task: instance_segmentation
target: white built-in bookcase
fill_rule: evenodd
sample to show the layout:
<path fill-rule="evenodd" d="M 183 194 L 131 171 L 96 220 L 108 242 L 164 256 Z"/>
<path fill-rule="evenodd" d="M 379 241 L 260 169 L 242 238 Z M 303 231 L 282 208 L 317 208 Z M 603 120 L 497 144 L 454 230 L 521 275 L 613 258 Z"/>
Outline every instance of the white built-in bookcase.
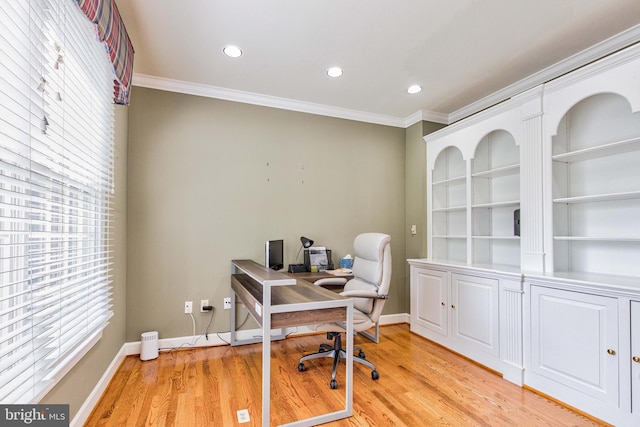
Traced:
<path fill-rule="evenodd" d="M 544 161 L 545 192 L 549 195 L 545 200 L 546 236 L 547 272 L 559 272 L 640 276 L 640 50 L 637 46 L 547 85 L 544 96 L 544 132 L 542 137 L 545 150 Z"/>
<path fill-rule="evenodd" d="M 520 267 L 520 238 L 514 227 L 514 212 L 520 209 L 520 152 L 518 140 L 521 134 L 520 114 L 518 110 L 508 106 L 478 116 L 470 126 L 450 126 L 438 134 L 442 137 L 432 140 L 427 137 L 427 168 L 429 216 L 428 220 L 429 252 L 432 259 L 445 260 L 467 265 L 497 265 L 515 267 Z"/>
<path fill-rule="evenodd" d="M 467 190 L 466 164 L 459 149 L 455 147 L 448 147 L 440 153 L 435 163 L 432 175 L 432 230 L 434 255 L 438 258 L 449 259 L 461 262 L 466 262 L 467 228 Z"/>
<path fill-rule="evenodd" d="M 617 94 L 606 93 L 591 96 L 577 103 L 564 115 L 552 140 L 554 270 L 629 275 L 640 275 L 640 185 L 640 113 L 633 114 L 627 99 Z"/>
<path fill-rule="evenodd" d="M 497 130 L 490 133 L 480 140 L 471 161 L 471 239 L 473 264 L 503 265 L 520 266 L 520 233 L 516 226 L 515 214 L 520 208 L 520 165 L 519 148 L 511 134 L 503 130 Z"/>
<path fill-rule="evenodd" d="M 427 145 L 428 257 L 433 260 L 452 261 L 458 264 L 518 268 L 546 273 L 569 272 L 640 276 L 640 120 L 640 46 L 636 46 L 544 85 L 425 137 Z M 514 212 L 520 210 L 520 236 L 514 226 Z"/>

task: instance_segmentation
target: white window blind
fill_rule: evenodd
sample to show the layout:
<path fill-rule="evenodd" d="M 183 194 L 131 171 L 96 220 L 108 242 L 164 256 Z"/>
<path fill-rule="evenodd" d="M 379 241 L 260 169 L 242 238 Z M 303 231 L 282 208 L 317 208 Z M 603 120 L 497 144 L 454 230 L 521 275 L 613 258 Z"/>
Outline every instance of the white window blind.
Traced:
<path fill-rule="evenodd" d="M 34 403 L 40 400 L 71 367 L 99 338 L 111 315 L 110 264 L 110 203 L 113 186 L 113 70 L 104 46 L 97 40 L 93 26 L 78 8 L 75 0 L 1 0 L 0 5 L 0 209 L 0 403 Z"/>

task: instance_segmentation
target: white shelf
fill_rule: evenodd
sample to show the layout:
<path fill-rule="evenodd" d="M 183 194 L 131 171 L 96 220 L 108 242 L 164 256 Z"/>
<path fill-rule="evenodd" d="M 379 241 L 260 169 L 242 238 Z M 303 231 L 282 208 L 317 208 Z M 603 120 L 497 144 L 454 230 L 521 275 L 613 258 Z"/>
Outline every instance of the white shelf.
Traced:
<path fill-rule="evenodd" d="M 462 176 L 450 178 L 443 180 L 435 181 L 431 184 L 434 186 L 452 185 L 457 184 L 462 184 L 466 182 L 466 176 L 464 175 Z"/>
<path fill-rule="evenodd" d="M 514 201 L 495 202 L 476 204 L 472 205 L 472 208 L 493 208 L 508 207 L 512 207 L 519 206 L 520 202 L 518 199 Z"/>
<path fill-rule="evenodd" d="M 510 236 L 490 235 L 471 235 L 472 239 L 485 240 L 520 240 L 520 236 Z"/>
<path fill-rule="evenodd" d="M 573 151 L 552 156 L 553 161 L 564 162 L 576 162 L 594 159 L 618 154 L 622 154 L 634 151 L 640 150 L 640 137 L 633 138 L 584 149 Z"/>
<path fill-rule="evenodd" d="M 433 238 L 444 239 L 466 239 L 466 235 L 434 235 Z"/>
<path fill-rule="evenodd" d="M 520 168 L 519 164 L 514 164 L 516 165 L 511 165 L 503 167 L 473 173 L 472 176 L 474 178 L 494 178 L 518 174 Z"/>
<path fill-rule="evenodd" d="M 640 242 L 640 238 L 628 237 L 618 237 L 620 236 L 612 237 L 599 237 L 577 236 L 553 236 L 554 240 L 563 241 L 574 241 L 597 242 Z"/>
<path fill-rule="evenodd" d="M 458 206 L 441 208 L 432 209 L 433 214 L 434 213 L 442 212 L 446 212 L 465 211 L 467 206 L 463 205 L 462 206 Z"/>
<path fill-rule="evenodd" d="M 553 199 L 553 203 L 562 203 L 571 204 L 580 203 L 595 202 L 612 201 L 632 199 L 636 199 L 640 198 L 640 191 L 633 192 L 614 193 L 594 195 L 580 196 L 573 197 L 557 198 Z"/>

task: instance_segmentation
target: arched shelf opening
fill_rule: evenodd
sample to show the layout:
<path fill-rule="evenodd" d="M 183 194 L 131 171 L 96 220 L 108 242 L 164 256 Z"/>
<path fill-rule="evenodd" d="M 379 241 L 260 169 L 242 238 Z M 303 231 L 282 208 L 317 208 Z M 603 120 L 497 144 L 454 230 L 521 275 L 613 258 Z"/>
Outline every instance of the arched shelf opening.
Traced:
<path fill-rule="evenodd" d="M 487 134 L 477 145 L 471 164 L 471 226 L 472 264 L 520 266 L 520 150 L 512 134 L 504 130 L 496 130 Z"/>
<path fill-rule="evenodd" d="M 640 256 L 640 201 L 640 119 L 640 113 L 632 113 L 630 104 L 624 97 L 610 92 L 587 97 L 576 104 L 560 119 L 556 135 L 552 137 L 552 182 L 554 270 L 572 272 L 639 276 L 640 266 L 637 260 Z"/>
<path fill-rule="evenodd" d="M 451 146 L 441 151 L 434 162 L 434 167 L 431 173 L 431 252 L 430 256 L 435 259 L 448 259 L 466 263 L 467 198 L 466 187 L 466 162 L 463 158 L 462 153 L 458 148 Z"/>

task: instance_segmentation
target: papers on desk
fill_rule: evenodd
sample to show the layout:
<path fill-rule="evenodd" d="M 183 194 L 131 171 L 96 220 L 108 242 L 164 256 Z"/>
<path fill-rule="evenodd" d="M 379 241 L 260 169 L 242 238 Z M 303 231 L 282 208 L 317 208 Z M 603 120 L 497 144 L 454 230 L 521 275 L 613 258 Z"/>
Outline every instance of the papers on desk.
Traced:
<path fill-rule="evenodd" d="M 319 271 L 325 270 L 329 264 L 326 249 L 325 247 L 310 247 L 308 251 L 310 264 L 312 266 L 319 266 Z"/>
<path fill-rule="evenodd" d="M 348 276 L 352 275 L 352 270 L 348 268 L 338 268 L 340 269 L 330 270 L 325 270 L 325 272 L 333 275 L 340 276 Z"/>

